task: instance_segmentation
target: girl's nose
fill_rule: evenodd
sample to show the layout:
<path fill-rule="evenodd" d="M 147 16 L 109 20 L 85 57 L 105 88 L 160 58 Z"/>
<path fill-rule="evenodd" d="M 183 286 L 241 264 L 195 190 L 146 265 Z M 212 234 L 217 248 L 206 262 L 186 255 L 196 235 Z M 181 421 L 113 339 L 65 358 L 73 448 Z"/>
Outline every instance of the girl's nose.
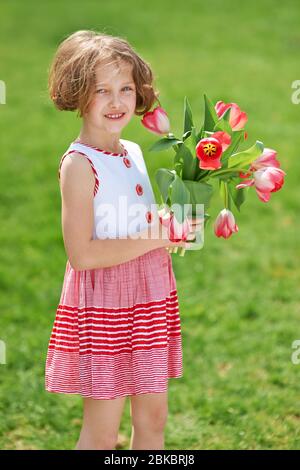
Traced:
<path fill-rule="evenodd" d="M 111 107 L 114 108 L 118 109 L 120 104 L 120 100 L 118 96 L 119 95 L 113 95 L 111 101 Z"/>

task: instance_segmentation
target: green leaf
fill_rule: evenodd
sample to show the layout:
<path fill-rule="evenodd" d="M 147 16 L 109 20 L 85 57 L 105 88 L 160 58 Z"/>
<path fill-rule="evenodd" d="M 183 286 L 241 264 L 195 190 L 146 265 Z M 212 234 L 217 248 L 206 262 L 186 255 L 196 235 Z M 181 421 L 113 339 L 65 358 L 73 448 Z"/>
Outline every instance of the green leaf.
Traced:
<path fill-rule="evenodd" d="M 248 191 L 249 187 L 238 189 L 234 188 L 239 182 L 239 180 L 235 179 L 228 184 L 230 195 L 238 211 L 240 211 L 240 207 L 244 202 L 246 198 L 246 195 Z"/>
<path fill-rule="evenodd" d="M 230 136 L 232 133 L 232 129 L 229 123 L 230 122 L 228 122 L 222 118 L 215 124 L 214 129 L 215 132 L 220 131 L 222 131 L 228 133 Z"/>
<path fill-rule="evenodd" d="M 182 143 L 182 141 L 176 138 L 169 138 L 165 137 L 154 143 L 149 149 L 149 151 L 160 151 L 165 150 L 177 144 Z"/>
<path fill-rule="evenodd" d="M 229 146 L 222 154 L 221 158 L 222 168 L 227 168 L 228 166 L 228 160 L 231 155 L 237 150 L 242 139 L 244 135 L 244 130 L 239 130 L 241 131 L 233 131 L 231 138 L 231 142 Z"/>
<path fill-rule="evenodd" d="M 193 156 L 188 147 L 184 144 L 180 144 L 176 154 L 174 158 L 174 162 L 182 161 L 183 166 L 182 169 L 182 178 L 185 179 L 193 179 L 194 169 L 194 160 Z"/>
<path fill-rule="evenodd" d="M 210 214 L 206 213 L 204 215 L 204 228 L 206 228 L 206 226 L 210 220 L 211 217 Z"/>
<path fill-rule="evenodd" d="M 174 173 L 173 171 L 163 168 L 161 168 L 157 170 L 155 174 L 155 178 L 157 183 L 164 202 L 167 202 L 167 199 L 169 195 L 169 188 L 176 176 L 176 172 Z"/>
<path fill-rule="evenodd" d="M 204 94 L 205 113 L 204 122 L 204 127 L 205 131 L 213 131 L 214 129 L 215 124 L 217 123 L 219 118 L 218 117 L 215 110 L 214 106 L 210 99 Z"/>
<path fill-rule="evenodd" d="M 207 170 L 201 169 L 199 166 L 199 170 L 200 170 L 195 180 L 196 181 L 200 181 L 211 173 L 211 170 Z"/>
<path fill-rule="evenodd" d="M 194 126 L 193 125 L 190 132 L 190 136 L 186 138 L 185 142 L 179 146 L 181 150 L 184 161 L 183 174 L 183 179 L 195 180 L 198 170 L 199 162 L 196 156 L 196 146 L 199 140 Z"/>
<path fill-rule="evenodd" d="M 207 183 L 203 183 L 195 181 L 183 180 L 184 183 L 190 194 L 190 204 L 193 204 L 192 211 L 193 215 L 196 215 L 196 204 L 204 204 L 204 211 L 209 207 L 211 198 L 213 194 L 213 186 Z"/>
<path fill-rule="evenodd" d="M 184 102 L 184 134 L 189 131 L 190 131 L 193 125 L 193 122 L 192 111 L 187 97 L 185 95 Z"/>
<path fill-rule="evenodd" d="M 251 163 L 263 153 L 264 147 L 263 143 L 259 141 L 256 141 L 256 142 L 253 146 L 246 150 L 232 155 L 228 160 L 228 168 L 241 167 L 247 166 Z"/>
<path fill-rule="evenodd" d="M 228 122 L 229 122 L 231 110 L 231 107 L 229 107 L 223 114 L 221 117 L 223 119 Z"/>
<path fill-rule="evenodd" d="M 179 223 L 182 223 L 185 217 L 184 208 L 184 204 L 189 204 L 190 200 L 190 194 L 187 188 L 181 178 L 176 175 L 176 176 L 171 186 L 171 200 L 172 204 L 171 207 L 174 212 L 174 216 L 175 216 Z"/>
<path fill-rule="evenodd" d="M 197 135 L 197 142 L 203 138 L 204 132 L 204 126 L 202 126 L 198 134 Z"/>
<path fill-rule="evenodd" d="M 193 125 L 190 134 L 185 140 L 184 144 L 190 151 L 193 157 L 196 155 L 196 151 L 195 149 L 198 142 L 196 134 L 195 128 Z"/>
<path fill-rule="evenodd" d="M 181 177 L 182 172 L 183 164 L 182 162 L 174 162 L 174 168 L 176 172 L 177 175 Z"/>
<path fill-rule="evenodd" d="M 187 178 L 183 177 L 183 179 L 190 179 L 196 181 L 198 180 L 201 175 L 203 175 L 203 171 L 199 166 L 199 160 L 196 155 L 196 147 L 201 138 L 201 137 L 198 136 L 202 134 L 203 126 L 201 132 L 201 133 L 196 134 L 196 130 L 195 127 L 192 127 L 191 138 L 189 142 L 189 148 L 191 149 L 193 157 L 193 177 L 191 178 Z"/>
<path fill-rule="evenodd" d="M 182 139 L 183 141 L 187 139 L 191 134 L 191 131 L 188 131 L 184 133 Z"/>

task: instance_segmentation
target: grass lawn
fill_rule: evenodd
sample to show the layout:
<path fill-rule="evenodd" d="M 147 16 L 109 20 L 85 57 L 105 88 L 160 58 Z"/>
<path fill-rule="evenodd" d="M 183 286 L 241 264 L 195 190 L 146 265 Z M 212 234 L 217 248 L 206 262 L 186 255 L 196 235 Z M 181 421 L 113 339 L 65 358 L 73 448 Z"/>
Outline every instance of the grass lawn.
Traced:
<path fill-rule="evenodd" d="M 80 396 L 48 393 L 44 389 L 44 368 L 48 342 L 61 290 L 66 259 L 61 230 L 60 197 L 57 174 L 60 157 L 79 132 L 81 120 L 73 113 L 56 111 L 47 94 L 47 71 L 57 46 L 64 37 L 79 29 L 93 29 L 125 37 L 153 68 L 162 106 L 168 111 L 174 135 L 181 136 L 184 95 L 188 96 L 198 128 L 202 122 L 204 91 L 212 100 L 235 101 L 248 115 L 247 133 L 249 146 L 257 139 L 278 151 L 278 157 L 287 175 L 282 190 L 272 194 L 270 203 L 261 203 L 252 187 L 240 214 L 234 211 L 240 231 L 227 240 L 215 238 L 212 223 L 206 228 L 204 249 L 187 253 L 184 258 L 172 254 L 180 304 L 184 361 L 184 377 L 169 381 L 169 416 L 166 432 L 166 449 L 300 449 L 300 366 L 291 362 L 292 342 L 300 337 L 300 262 L 299 243 L 300 105 L 291 103 L 292 81 L 299 79 L 300 13 L 298 0 L 243 2 L 233 0 L 140 2 L 136 0 L 104 2 L 0 0 L 0 79 L 6 83 L 6 104 L 0 106 L 1 161 L 0 174 L 1 193 L 0 257 L 0 339 L 5 341 L 7 350 L 6 364 L 0 366 L 0 449 L 73 449 L 81 428 L 82 405 Z M 140 143 L 156 195 L 158 194 L 153 174 L 157 167 L 171 165 L 173 151 L 154 153 L 147 151 L 156 138 L 140 124 L 140 117 L 135 117 L 121 137 Z M 131 428 L 128 399 L 120 427 L 120 447 L 128 450 Z M 210 211 L 212 221 L 224 205 L 217 193 Z"/>

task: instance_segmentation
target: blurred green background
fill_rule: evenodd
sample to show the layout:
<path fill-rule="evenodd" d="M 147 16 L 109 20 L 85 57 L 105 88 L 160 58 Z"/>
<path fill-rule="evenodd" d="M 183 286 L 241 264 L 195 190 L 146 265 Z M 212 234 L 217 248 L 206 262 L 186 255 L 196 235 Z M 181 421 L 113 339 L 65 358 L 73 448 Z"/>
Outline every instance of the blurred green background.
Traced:
<path fill-rule="evenodd" d="M 300 106 L 292 103 L 292 82 L 300 78 L 300 12 L 298 0 L 263 0 L 251 2 L 212 0 L 208 2 L 191 0 L 137 1 L 8 1 L 0 0 L 0 79 L 6 83 L 6 104 L 0 106 L 1 165 L 0 170 L 1 186 L 0 339 L 5 341 L 7 349 L 6 365 L 0 365 L 0 449 L 72 449 L 78 439 L 82 415 L 81 396 L 52 394 L 44 390 L 44 369 L 48 342 L 61 290 L 66 260 L 61 230 L 60 197 L 57 175 L 59 160 L 73 139 L 78 136 L 81 122 L 75 113 L 57 111 L 47 95 L 48 69 L 58 44 L 68 35 L 80 29 L 93 29 L 126 38 L 136 50 L 153 68 L 162 106 L 168 111 L 174 135 L 182 136 L 183 97 L 188 95 L 197 128 L 202 124 L 204 91 L 214 101 L 236 102 L 248 115 L 248 147 L 258 139 L 278 151 L 278 158 L 287 174 L 282 190 L 272 194 L 270 203 L 261 203 L 252 187 L 240 214 L 234 211 L 240 231 L 227 240 L 215 238 L 212 224 L 207 226 L 203 250 L 186 253 L 184 258 L 172 254 L 178 290 L 182 327 L 184 366 L 184 378 L 169 380 L 169 416 L 166 431 L 166 449 L 300 449 L 300 366 L 292 363 L 292 342 L 300 337 L 299 308 L 299 190 Z M 172 164 L 173 151 L 154 153 L 147 151 L 156 138 L 141 125 L 139 117 L 135 117 L 122 134 L 123 138 L 138 142 L 142 149 L 156 195 L 155 169 Z M 128 450 L 131 428 L 128 399 L 120 427 L 120 448 Z M 212 222 L 223 206 L 217 193 L 210 211 Z"/>

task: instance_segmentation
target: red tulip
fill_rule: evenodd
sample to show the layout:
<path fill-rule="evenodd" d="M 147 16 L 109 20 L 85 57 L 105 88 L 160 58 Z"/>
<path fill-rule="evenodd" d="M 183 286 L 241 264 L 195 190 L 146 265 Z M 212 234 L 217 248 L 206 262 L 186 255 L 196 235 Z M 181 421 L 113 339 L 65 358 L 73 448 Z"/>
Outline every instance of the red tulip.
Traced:
<path fill-rule="evenodd" d="M 252 172 L 250 171 L 248 172 L 240 172 L 239 175 L 240 178 L 247 178 L 251 176 L 252 174 Z"/>
<path fill-rule="evenodd" d="M 227 133 L 222 131 L 218 131 L 211 135 L 211 138 L 216 138 L 222 145 L 222 151 L 225 151 L 229 146 L 231 142 L 231 136 Z"/>
<path fill-rule="evenodd" d="M 259 198 L 262 202 L 268 202 L 270 198 L 270 193 L 280 190 L 284 182 L 284 178 L 285 172 L 279 168 L 270 166 L 266 166 L 268 167 L 263 167 L 253 173 L 253 178 L 237 185 L 236 184 L 236 189 L 238 189 L 250 186 L 255 186 L 256 191 Z"/>
<path fill-rule="evenodd" d="M 196 147 L 196 153 L 197 157 L 200 161 L 199 166 L 202 169 L 211 170 L 215 170 L 221 168 L 221 164 L 220 160 L 222 152 L 222 145 L 219 140 L 213 137 L 208 138 L 204 138 L 199 141 Z"/>
<path fill-rule="evenodd" d="M 163 134 L 167 134 L 170 130 L 170 123 L 166 112 L 163 108 L 158 106 L 151 112 L 145 113 L 141 121 L 141 122 L 149 131 L 159 135 Z"/>
<path fill-rule="evenodd" d="M 215 222 L 214 227 L 214 231 L 216 236 L 218 237 L 222 237 L 226 239 L 230 237 L 231 236 L 233 232 L 238 232 L 238 226 L 236 225 L 234 216 L 232 212 L 228 209 L 224 208 L 219 214 Z"/>
<path fill-rule="evenodd" d="M 230 103 L 226 104 L 222 101 L 218 101 L 215 106 L 215 109 L 217 114 L 220 119 L 228 108 L 231 108 L 229 119 L 229 123 L 233 131 L 234 130 L 239 130 L 243 128 L 248 119 L 246 112 L 242 112 L 238 105 L 235 103 Z M 245 134 L 245 140 L 247 136 Z"/>

